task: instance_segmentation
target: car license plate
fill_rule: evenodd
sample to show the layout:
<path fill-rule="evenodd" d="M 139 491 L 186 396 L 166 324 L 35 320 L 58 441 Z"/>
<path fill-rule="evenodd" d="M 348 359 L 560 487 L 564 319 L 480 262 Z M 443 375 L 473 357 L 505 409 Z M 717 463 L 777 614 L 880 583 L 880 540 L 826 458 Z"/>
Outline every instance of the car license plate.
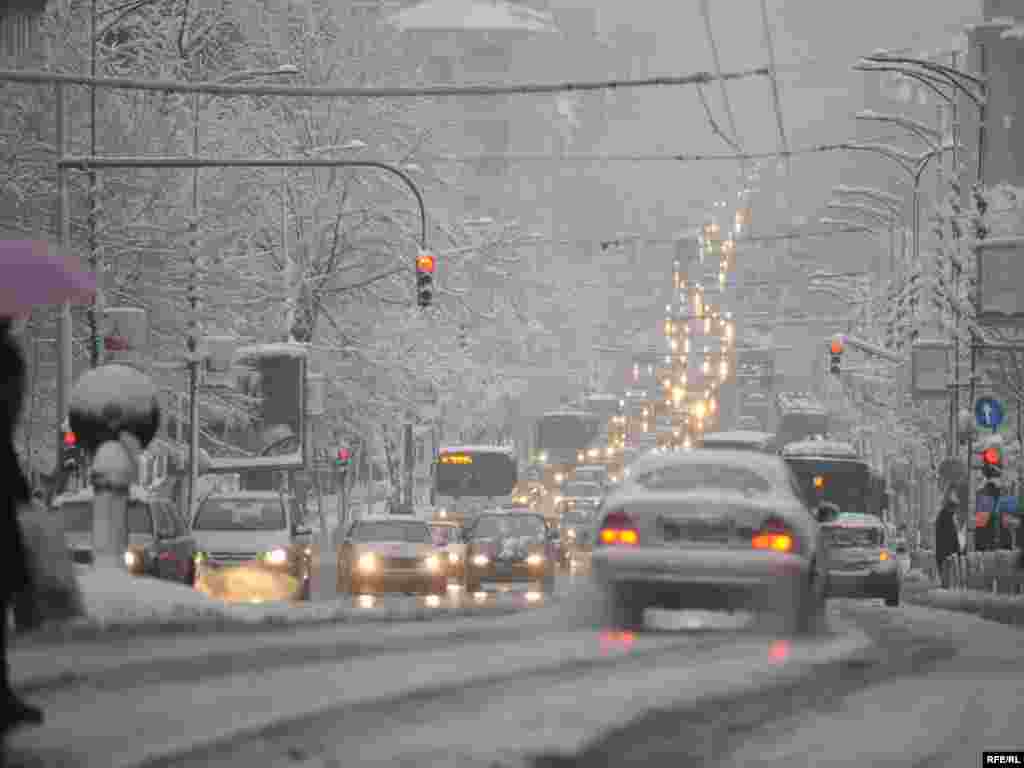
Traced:
<path fill-rule="evenodd" d="M 683 521 L 663 521 L 663 536 L 665 541 L 671 543 L 725 543 L 729 541 L 731 534 L 731 527 L 728 520 L 713 520 L 694 519 Z"/>

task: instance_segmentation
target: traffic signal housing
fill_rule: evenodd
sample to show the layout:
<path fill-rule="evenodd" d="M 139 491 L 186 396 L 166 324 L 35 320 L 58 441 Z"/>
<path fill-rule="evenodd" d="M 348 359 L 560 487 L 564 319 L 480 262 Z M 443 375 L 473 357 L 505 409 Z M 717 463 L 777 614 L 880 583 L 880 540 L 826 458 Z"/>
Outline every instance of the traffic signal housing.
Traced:
<path fill-rule="evenodd" d="M 423 252 L 418 255 L 416 262 L 417 284 L 417 298 L 418 306 L 425 308 L 431 306 L 433 295 L 433 276 L 436 265 L 436 260 L 433 254 Z"/>
<path fill-rule="evenodd" d="M 988 447 L 981 452 L 982 464 L 982 474 L 988 480 L 993 480 L 1002 477 L 1002 454 L 998 447 Z"/>
<path fill-rule="evenodd" d="M 342 469 L 346 469 L 350 466 L 351 460 L 351 451 L 346 447 L 340 447 L 337 452 L 335 463 L 336 467 Z"/>
<path fill-rule="evenodd" d="M 830 373 L 833 375 L 839 375 L 841 372 L 842 356 L 844 349 L 843 343 L 841 339 L 837 338 L 832 340 L 830 347 Z"/>

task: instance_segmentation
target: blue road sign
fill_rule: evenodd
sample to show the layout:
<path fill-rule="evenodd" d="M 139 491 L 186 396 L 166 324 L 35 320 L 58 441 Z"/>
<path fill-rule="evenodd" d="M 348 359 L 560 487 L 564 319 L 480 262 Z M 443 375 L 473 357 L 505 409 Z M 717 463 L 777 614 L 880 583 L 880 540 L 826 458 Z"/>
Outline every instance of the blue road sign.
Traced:
<path fill-rule="evenodd" d="M 996 399 L 989 397 L 984 397 L 977 400 L 975 407 L 975 411 L 976 421 L 979 427 L 988 428 L 995 432 L 1004 420 L 1004 410 L 1002 404 Z"/>

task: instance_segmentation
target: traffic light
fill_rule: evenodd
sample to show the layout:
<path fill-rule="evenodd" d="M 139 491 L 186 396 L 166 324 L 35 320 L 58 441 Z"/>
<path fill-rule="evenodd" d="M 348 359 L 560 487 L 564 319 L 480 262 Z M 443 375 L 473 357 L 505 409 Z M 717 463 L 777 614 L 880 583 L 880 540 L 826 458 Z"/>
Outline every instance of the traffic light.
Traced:
<path fill-rule="evenodd" d="M 338 448 L 338 451 L 336 457 L 335 464 L 337 468 L 345 469 L 350 465 L 351 459 L 351 453 L 349 449 L 345 447 Z"/>
<path fill-rule="evenodd" d="M 844 347 L 841 339 L 837 338 L 832 340 L 830 347 L 830 373 L 833 375 L 839 375 L 841 372 L 841 364 Z"/>
<path fill-rule="evenodd" d="M 988 447 L 982 451 L 982 471 L 983 475 L 986 479 L 991 480 L 1001 477 L 1002 473 L 1002 458 L 1001 451 L 996 447 Z"/>
<path fill-rule="evenodd" d="M 435 255 L 423 252 L 419 255 L 416 261 L 418 306 L 425 308 L 430 306 L 432 302 L 433 293 L 432 289 L 433 285 L 433 274 L 435 270 Z"/>
<path fill-rule="evenodd" d="M 77 435 L 72 431 L 68 430 L 63 433 L 61 458 L 62 469 L 66 472 L 70 473 L 77 472 L 80 467 L 80 456 Z"/>

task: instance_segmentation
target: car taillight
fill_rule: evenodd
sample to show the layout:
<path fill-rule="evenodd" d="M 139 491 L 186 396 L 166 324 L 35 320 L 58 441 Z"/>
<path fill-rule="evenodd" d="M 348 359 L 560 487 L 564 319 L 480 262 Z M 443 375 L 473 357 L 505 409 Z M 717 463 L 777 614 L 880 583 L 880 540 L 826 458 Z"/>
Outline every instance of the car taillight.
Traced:
<path fill-rule="evenodd" d="M 620 545 L 633 546 L 638 544 L 639 536 L 638 531 L 632 520 L 624 511 L 614 511 L 605 518 L 599 533 L 600 541 L 606 545 Z"/>
<path fill-rule="evenodd" d="M 794 537 L 783 521 L 776 518 L 771 518 L 764 523 L 759 531 L 753 536 L 752 545 L 755 549 L 779 552 L 790 552 L 794 549 L 795 543 Z"/>

